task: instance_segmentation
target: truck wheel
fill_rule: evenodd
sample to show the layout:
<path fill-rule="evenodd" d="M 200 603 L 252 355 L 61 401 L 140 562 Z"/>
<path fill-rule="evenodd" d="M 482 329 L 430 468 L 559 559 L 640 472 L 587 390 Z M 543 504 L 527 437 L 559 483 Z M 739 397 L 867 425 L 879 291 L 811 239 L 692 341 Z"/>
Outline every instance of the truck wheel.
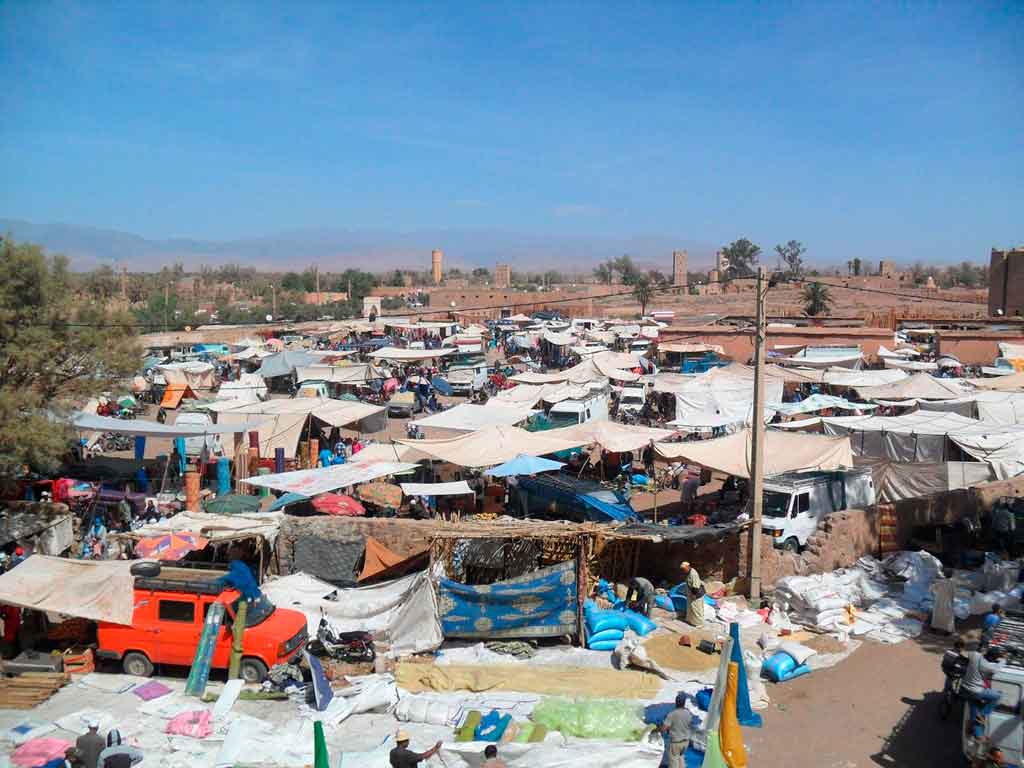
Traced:
<path fill-rule="evenodd" d="M 153 665 L 144 653 L 131 651 L 125 654 L 122 661 L 123 670 L 125 674 L 141 677 L 150 677 L 154 671 Z"/>
<path fill-rule="evenodd" d="M 268 668 L 261 660 L 250 658 L 243 658 L 240 664 L 239 673 L 243 681 L 248 684 L 256 684 L 261 683 L 267 678 Z"/>
<path fill-rule="evenodd" d="M 794 554 L 798 554 L 800 550 L 800 546 L 798 541 L 795 537 L 791 537 L 786 539 L 782 547 L 784 550 L 790 552 Z"/>

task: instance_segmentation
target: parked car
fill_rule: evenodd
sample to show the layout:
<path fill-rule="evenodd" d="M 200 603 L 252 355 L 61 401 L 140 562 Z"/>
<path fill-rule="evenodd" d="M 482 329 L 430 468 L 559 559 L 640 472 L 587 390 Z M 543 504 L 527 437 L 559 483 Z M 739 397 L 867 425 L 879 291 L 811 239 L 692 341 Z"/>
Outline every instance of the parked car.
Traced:
<path fill-rule="evenodd" d="M 229 665 L 232 642 L 232 625 L 240 597 L 237 591 L 224 589 L 216 584 L 220 571 L 208 575 L 184 568 L 162 568 L 159 575 L 151 578 L 135 577 L 134 616 L 130 626 L 99 622 L 97 635 L 98 645 L 97 654 L 100 658 L 120 661 L 125 673 L 145 677 L 152 675 L 156 665 L 191 665 L 207 613 L 215 602 L 225 603 L 226 617 L 218 635 L 210 667 L 225 670 Z M 301 612 L 277 607 L 264 597 L 247 608 L 240 674 L 246 683 L 261 683 L 271 666 L 293 662 L 304 648 L 307 640 L 307 620 Z"/>

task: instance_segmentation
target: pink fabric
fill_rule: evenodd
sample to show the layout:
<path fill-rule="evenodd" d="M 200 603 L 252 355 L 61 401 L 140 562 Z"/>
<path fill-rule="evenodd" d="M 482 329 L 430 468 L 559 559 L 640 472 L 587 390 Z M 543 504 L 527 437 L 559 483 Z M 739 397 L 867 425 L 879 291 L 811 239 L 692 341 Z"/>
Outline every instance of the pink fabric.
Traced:
<path fill-rule="evenodd" d="M 212 713 L 208 710 L 196 710 L 182 713 L 170 720 L 166 729 L 167 734 L 187 736 L 195 738 L 204 738 L 210 735 L 213 729 L 211 725 Z"/>
<path fill-rule="evenodd" d="M 158 681 L 151 681 L 134 688 L 132 692 L 137 696 L 145 701 L 149 701 L 171 693 L 171 689 Z"/>
<path fill-rule="evenodd" d="M 40 766 L 56 758 L 64 756 L 67 749 L 73 746 L 71 742 L 60 739 L 48 738 L 39 738 L 28 741 L 16 749 L 11 757 L 11 762 L 15 765 L 30 768 L 34 766 Z"/>

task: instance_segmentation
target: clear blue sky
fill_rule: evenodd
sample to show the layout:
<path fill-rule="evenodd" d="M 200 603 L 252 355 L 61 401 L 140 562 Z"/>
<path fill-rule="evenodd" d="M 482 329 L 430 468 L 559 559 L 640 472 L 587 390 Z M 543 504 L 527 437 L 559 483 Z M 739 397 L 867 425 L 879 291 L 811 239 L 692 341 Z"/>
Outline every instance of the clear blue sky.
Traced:
<path fill-rule="evenodd" d="M 746 234 L 766 248 L 793 237 L 805 241 L 813 259 L 838 263 L 856 255 L 936 262 L 986 258 L 989 246 L 1024 242 L 1024 3 L 586 3 L 244 3 L 126 2 L 64 3 L 6 0 L 0 4 L 0 216 L 114 228 L 153 237 L 234 238 L 311 227 L 399 230 L 439 228 L 620 237 L 653 234 L 719 244 Z"/>

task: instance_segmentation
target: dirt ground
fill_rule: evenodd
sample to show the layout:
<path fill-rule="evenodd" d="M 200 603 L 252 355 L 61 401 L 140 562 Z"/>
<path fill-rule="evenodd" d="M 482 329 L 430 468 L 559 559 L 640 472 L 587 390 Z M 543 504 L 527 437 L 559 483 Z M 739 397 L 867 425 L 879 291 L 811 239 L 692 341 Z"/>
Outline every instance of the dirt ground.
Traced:
<path fill-rule="evenodd" d="M 839 665 L 779 685 L 768 684 L 771 706 L 762 712 L 765 727 L 758 729 L 744 728 L 744 739 L 749 751 L 749 765 L 759 768 L 797 768 L 804 765 L 819 768 L 866 768 L 873 765 L 885 768 L 953 768 L 965 765 L 959 750 L 959 724 L 955 715 L 944 721 L 938 717 L 938 703 L 943 681 L 939 660 L 947 645 L 947 639 L 926 633 L 919 638 L 896 645 L 883 645 L 867 641 Z"/>

